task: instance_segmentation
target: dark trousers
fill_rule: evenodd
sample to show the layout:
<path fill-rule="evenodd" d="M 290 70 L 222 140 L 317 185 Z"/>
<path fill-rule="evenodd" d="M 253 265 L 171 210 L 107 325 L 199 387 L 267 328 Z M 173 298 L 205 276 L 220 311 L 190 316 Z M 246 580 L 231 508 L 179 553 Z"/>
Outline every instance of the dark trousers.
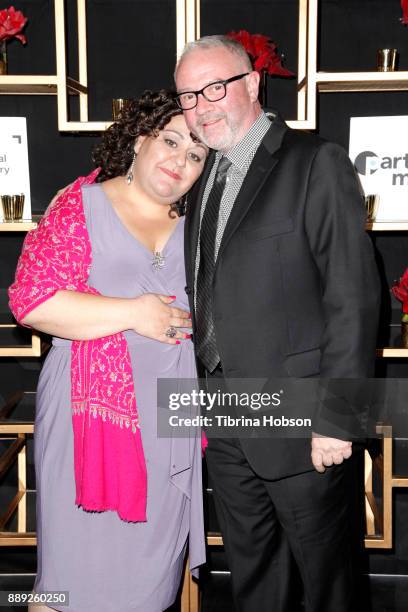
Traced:
<path fill-rule="evenodd" d="M 213 484 L 217 511 L 232 579 L 233 592 L 237 609 L 241 612 L 294 612 L 290 603 L 291 587 L 291 566 L 293 557 L 299 569 L 304 588 L 305 612 L 350 612 L 357 608 L 356 569 L 354 565 L 356 549 L 356 525 L 351 524 L 359 518 L 351 516 L 350 507 L 355 459 L 351 459 L 341 465 L 328 468 L 323 475 L 313 471 L 274 481 L 261 480 L 252 470 L 237 439 L 210 439 L 206 454 L 207 464 Z"/>

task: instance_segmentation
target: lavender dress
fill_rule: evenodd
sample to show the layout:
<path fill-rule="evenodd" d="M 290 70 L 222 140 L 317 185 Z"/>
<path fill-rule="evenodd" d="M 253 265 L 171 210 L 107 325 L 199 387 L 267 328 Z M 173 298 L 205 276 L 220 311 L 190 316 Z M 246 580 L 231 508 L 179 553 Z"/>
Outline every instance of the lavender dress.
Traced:
<path fill-rule="evenodd" d="M 87 513 L 74 505 L 75 491 L 73 457 L 73 437 L 70 403 L 70 341 L 56 338 L 42 370 L 38 387 L 35 429 L 35 454 L 37 489 L 38 568 L 35 591 L 69 591 L 69 606 L 53 605 L 53 609 L 70 612 L 161 612 L 173 603 L 179 586 L 188 535 L 190 564 L 193 569 L 205 561 L 201 480 L 201 450 L 199 438 L 183 439 L 158 438 L 156 432 L 156 378 L 195 377 L 192 341 L 185 340 L 179 345 L 169 345 L 140 336 L 133 332 L 125 332 L 132 361 L 135 389 L 148 475 L 147 522 L 134 524 L 121 521 L 115 512 Z M 92 266 L 88 283 L 105 296 L 131 297 L 150 292 L 177 296 L 176 305 L 188 309 L 184 288 L 183 239 L 184 219 L 180 220 L 163 250 L 164 266 L 158 270 L 152 266 L 153 254 L 134 238 L 121 222 L 100 185 L 94 184 L 82 187 L 84 207 L 92 249 Z"/>

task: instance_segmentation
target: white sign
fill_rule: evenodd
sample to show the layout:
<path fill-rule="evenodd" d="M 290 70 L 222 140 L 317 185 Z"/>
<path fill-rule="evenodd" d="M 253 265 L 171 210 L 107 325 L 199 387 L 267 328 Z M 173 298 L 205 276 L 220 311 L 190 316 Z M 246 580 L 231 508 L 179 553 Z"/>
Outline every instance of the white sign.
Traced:
<path fill-rule="evenodd" d="M 375 221 L 408 221 L 408 116 L 385 116 L 383 117 L 362 117 L 350 119 L 350 132 L 349 155 L 357 171 L 366 195 L 373 194 L 379 194 L 379 206 Z"/>
<path fill-rule="evenodd" d="M 15 195 L 24 194 L 25 198 L 23 216 L 24 219 L 31 219 L 31 205 L 29 172 L 27 138 L 26 117 L 0 117 L 0 195 Z M 3 212 L 0 205 L 0 220 L 3 220 Z"/>

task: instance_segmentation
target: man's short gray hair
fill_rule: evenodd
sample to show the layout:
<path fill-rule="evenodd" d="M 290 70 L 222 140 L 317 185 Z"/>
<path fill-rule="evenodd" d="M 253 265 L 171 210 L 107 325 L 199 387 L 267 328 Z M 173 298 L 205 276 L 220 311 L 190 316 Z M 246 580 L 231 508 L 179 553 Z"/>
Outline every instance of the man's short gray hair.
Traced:
<path fill-rule="evenodd" d="M 179 66 L 182 61 L 188 54 L 197 49 L 201 49 L 206 50 L 214 48 L 224 48 L 241 59 L 245 65 L 246 69 L 250 72 L 253 68 L 250 58 L 242 44 L 235 40 L 225 35 L 209 35 L 201 38 L 195 41 L 190 42 L 186 44 L 176 65 L 174 76 L 175 78 Z"/>

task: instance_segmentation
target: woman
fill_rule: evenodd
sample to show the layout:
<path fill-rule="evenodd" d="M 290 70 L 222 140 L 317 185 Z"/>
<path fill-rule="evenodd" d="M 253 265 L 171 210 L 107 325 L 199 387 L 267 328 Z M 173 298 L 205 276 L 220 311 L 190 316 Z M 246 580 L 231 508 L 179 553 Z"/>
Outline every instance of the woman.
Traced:
<path fill-rule="evenodd" d="M 188 533 L 191 569 L 204 562 L 199 440 L 159 438 L 157 434 L 157 378 L 195 377 L 193 346 L 188 331 L 191 326 L 184 289 L 183 240 L 184 219 L 175 214 L 176 206 L 201 173 L 209 150 L 191 135 L 170 92 L 155 93 L 148 92 L 128 106 L 119 120 L 107 131 L 93 158 L 101 169 L 75 182 L 55 200 L 36 231 L 28 233 L 17 269 L 15 282 L 10 289 L 10 306 L 20 323 L 53 335 L 53 345 L 42 370 L 38 386 L 35 431 L 35 454 L 37 485 L 38 571 L 34 592 L 69 591 L 69 606 L 50 603 L 48 609 L 81 612 L 161 612 L 173 603 L 179 586 Z"/>

